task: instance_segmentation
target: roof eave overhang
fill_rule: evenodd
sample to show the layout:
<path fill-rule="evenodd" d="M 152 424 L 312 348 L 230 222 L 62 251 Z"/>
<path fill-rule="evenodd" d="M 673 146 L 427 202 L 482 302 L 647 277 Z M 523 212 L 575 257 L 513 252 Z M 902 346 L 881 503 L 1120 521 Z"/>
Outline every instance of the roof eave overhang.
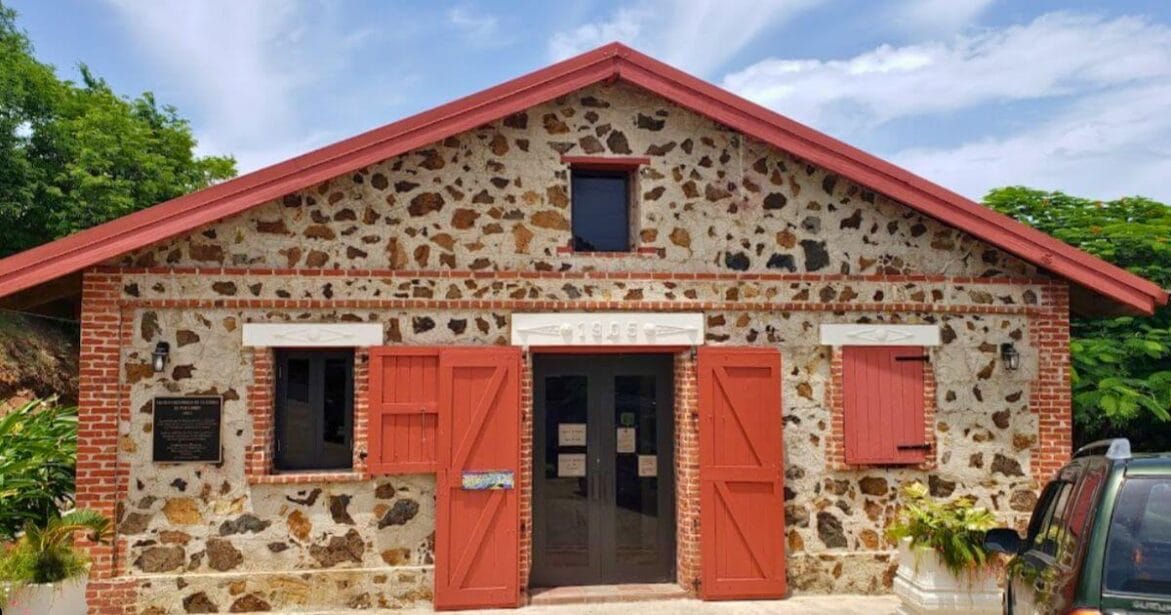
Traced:
<path fill-rule="evenodd" d="M 623 80 L 883 194 L 945 224 L 965 232 L 1090 291 L 1114 304 L 1100 311 L 1149 314 L 1168 301 L 1168 295 L 1158 286 L 880 159 L 619 44 L 611 44 L 450 103 L 289 160 L 0 260 L 0 297 L 88 267 L 147 245 L 170 239 L 268 201 L 491 122 L 602 81 Z"/>

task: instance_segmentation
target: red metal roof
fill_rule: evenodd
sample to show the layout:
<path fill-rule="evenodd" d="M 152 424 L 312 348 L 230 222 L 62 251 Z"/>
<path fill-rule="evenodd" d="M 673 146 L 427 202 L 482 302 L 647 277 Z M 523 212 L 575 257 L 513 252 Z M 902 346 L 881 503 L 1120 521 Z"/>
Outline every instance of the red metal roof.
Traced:
<path fill-rule="evenodd" d="M 1168 294 L 1156 285 L 876 157 L 705 82 L 618 43 L 613 43 L 469 96 L 206 189 L 177 198 L 0 260 L 0 298 L 77 271 L 127 252 L 180 235 L 284 195 L 429 144 L 602 81 L 623 80 L 883 194 L 944 223 L 987 242 L 1108 299 L 1126 311 L 1149 314 L 1168 301 Z"/>

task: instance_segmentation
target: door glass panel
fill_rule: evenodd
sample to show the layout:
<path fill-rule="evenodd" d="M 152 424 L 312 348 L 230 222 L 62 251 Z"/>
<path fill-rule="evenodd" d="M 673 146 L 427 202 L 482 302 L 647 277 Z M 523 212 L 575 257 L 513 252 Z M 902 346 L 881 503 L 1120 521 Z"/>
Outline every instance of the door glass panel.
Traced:
<path fill-rule="evenodd" d="M 615 510 L 615 538 L 618 562 L 625 566 L 653 565 L 659 560 L 659 546 L 658 475 L 664 469 L 658 467 L 658 456 L 656 422 L 656 378 L 652 375 L 619 375 L 614 377 L 614 423 L 617 443 L 614 476 Z"/>
<path fill-rule="evenodd" d="M 544 533 L 546 537 L 546 563 L 551 566 L 582 567 L 590 565 L 589 494 L 587 481 L 585 436 L 588 415 L 587 378 L 581 374 L 545 377 L 545 447 L 544 482 L 546 508 Z"/>

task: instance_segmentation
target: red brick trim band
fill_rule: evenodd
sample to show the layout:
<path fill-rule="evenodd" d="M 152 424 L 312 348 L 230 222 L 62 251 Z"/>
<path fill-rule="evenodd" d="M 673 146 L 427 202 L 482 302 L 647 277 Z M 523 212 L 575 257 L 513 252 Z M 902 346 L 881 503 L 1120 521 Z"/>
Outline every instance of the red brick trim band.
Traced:
<path fill-rule="evenodd" d="M 123 329 L 123 317 L 117 301 L 120 288 L 120 276 L 101 274 L 87 274 L 83 277 L 82 290 L 78 425 L 78 447 L 76 471 L 76 503 L 78 507 L 92 509 L 117 522 L 117 504 L 124 492 L 119 482 L 126 469 L 119 461 L 119 425 L 126 395 L 120 377 L 120 352 L 126 333 Z M 108 579 L 117 576 L 116 550 L 122 539 L 115 536 L 112 545 L 93 544 L 81 539 L 78 544 L 87 551 L 91 561 L 90 578 L 94 580 Z"/>
<path fill-rule="evenodd" d="M 331 300 L 305 299 L 224 299 L 122 299 L 122 305 L 156 309 L 185 308 L 270 309 L 421 309 L 530 311 L 560 311 L 571 310 L 586 311 L 631 310 L 665 312 L 696 311 L 743 311 L 756 312 L 789 311 L 844 312 L 892 312 L 970 314 L 1034 315 L 1042 312 L 1041 308 L 1019 306 L 971 305 L 951 305 L 932 303 L 853 303 L 702 301 L 577 301 L 555 300 L 474 300 L 418 299 L 353 299 Z"/>
<path fill-rule="evenodd" d="M 980 277 L 915 274 L 871 274 L 867 275 L 796 273 L 688 272 L 576 271 L 493 271 L 445 270 L 265 268 L 217 267 L 100 267 L 95 269 L 104 273 L 213 276 L 220 275 L 323 277 L 466 278 L 497 279 L 620 279 L 681 280 L 805 281 L 888 282 L 936 282 L 960 284 L 1054 285 L 1054 279 L 1039 277 L 1011 276 Z"/>
<path fill-rule="evenodd" d="M 1038 442 L 1032 449 L 1031 473 L 1039 486 L 1050 479 L 1070 458 L 1072 451 L 1072 403 L 1069 343 L 1070 343 L 1068 286 L 1056 286 L 1046 294 L 1043 313 L 1029 322 L 1030 345 L 1037 350 L 1037 374 L 1031 385 L 1029 407 L 1038 416 Z"/>
<path fill-rule="evenodd" d="M 700 528 L 699 421 L 697 374 L 697 363 L 688 350 L 675 354 L 674 366 L 675 477 L 676 503 L 676 557 L 677 581 L 692 597 L 698 597 L 702 578 Z"/>

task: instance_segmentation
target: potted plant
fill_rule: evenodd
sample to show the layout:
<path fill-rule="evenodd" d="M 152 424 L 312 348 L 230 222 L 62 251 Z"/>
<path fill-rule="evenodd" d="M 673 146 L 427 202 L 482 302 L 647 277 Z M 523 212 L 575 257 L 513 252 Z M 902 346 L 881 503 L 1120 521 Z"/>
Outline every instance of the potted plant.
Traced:
<path fill-rule="evenodd" d="M 109 538 L 110 520 L 95 511 L 81 509 L 50 517 L 43 527 L 31 522 L 26 524 L 22 535 L 0 553 L 0 604 L 5 615 L 82 615 L 86 614 L 85 585 L 89 561 L 85 553 L 73 546 L 73 534 L 79 531 L 88 531 L 90 541 L 105 543 Z"/>
<path fill-rule="evenodd" d="M 930 497 L 927 487 L 918 481 L 904 487 L 902 507 L 895 522 L 887 531 L 888 536 L 899 544 L 899 565 L 894 582 L 894 591 L 901 599 L 900 613 L 909 614 L 944 613 L 999 613 L 1001 608 L 1000 592 L 998 586 L 998 560 L 989 556 L 983 545 L 984 533 L 996 526 L 996 519 L 987 509 L 975 506 L 971 498 L 957 498 L 946 501 L 937 501 Z"/>

